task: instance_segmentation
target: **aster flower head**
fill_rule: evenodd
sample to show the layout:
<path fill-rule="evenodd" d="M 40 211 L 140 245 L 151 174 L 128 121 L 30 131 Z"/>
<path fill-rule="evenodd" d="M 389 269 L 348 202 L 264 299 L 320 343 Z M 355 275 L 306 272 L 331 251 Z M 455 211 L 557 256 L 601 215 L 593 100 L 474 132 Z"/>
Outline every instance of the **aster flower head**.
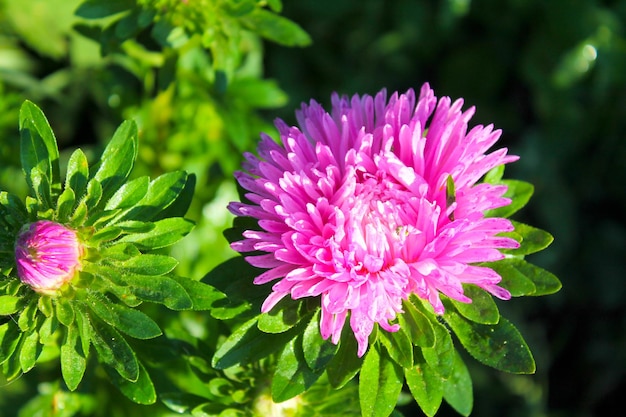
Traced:
<path fill-rule="evenodd" d="M 255 278 L 254 284 L 275 283 L 261 310 L 268 313 L 282 298 L 319 297 L 321 312 L 319 327 L 322 337 L 338 344 L 344 325 L 349 325 L 358 343 L 358 356 L 367 351 L 369 337 L 377 323 L 385 331 L 394 332 L 400 329 L 396 319 L 403 311 L 403 302 L 413 294 L 426 302 L 439 315 L 445 312 L 442 296 L 463 303 L 472 303 L 464 288 L 473 285 L 501 299 L 510 299 L 511 293 L 500 285 L 501 276 L 491 268 L 478 264 L 503 260 L 502 249 L 517 249 L 519 241 L 501 234 L 515 230 L 509 219 L 485 216 L 489 212 L 507 205 L 512 201 L 503 196 L 507 190 L 506 184 L 478 183 L 490 170 L 518 159 L 502 148 L 489 152 L 502 133 L 491 125 L 469 127 L 474 108 L 462 110 L 463 100 L 452 101 L 447 97 L 437 99 L 429 85 L 425 83 L 417 98 L 413 90 L 387 97 L 385 90 L 374 96 L 332 97 L 332 108 L 329 113 L 313 100 L 296 112 L 299 127 L 290 127 L 280 120 L 276 122 L 282 144 L 275 143 L 269 136 L 263 136 L 258 149 L 259 157 L 246 153 L 245 172 L 238 173 L 237 178 L 250 203 L 232 203 L 229 208 L 235 215 L 255 217 L 261 230 L 247 230 L 231 247 L 240 252 L 258 252 L 245 258 L 250 264 L 267 270 Z"/>
<path fill-rule="evenodd" d="M 22 282 L 29 285 L 33 290 L 43 293 L 53 293 L 64 284 L 72 279 L 80 268 L 80 260 L 84 251 L 75 231 L 55 222 L 42 220 L 24 226 L 18 236 L 15 246 L 15 259 L 18 275 Z"/>

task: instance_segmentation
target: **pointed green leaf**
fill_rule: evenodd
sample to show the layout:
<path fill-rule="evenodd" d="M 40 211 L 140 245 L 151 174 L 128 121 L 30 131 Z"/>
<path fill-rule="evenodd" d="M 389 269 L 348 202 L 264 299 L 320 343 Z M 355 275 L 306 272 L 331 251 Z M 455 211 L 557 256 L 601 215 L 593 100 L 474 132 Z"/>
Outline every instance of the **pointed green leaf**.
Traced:
<path fill-rule="evenodd" d="M 491 210 L 488 210 L 485 214 L 486 217 L 499 217 L 508 218 L 526 205 L 534 193 L 534 186 L 531 184 L 526 182 L 515 180 L 504 180 L 498 183 L 506 185 L 508 188 L 506 192 L 502 197 L 511 198 L 511 204 Z"/>
<path fill-rule="evenodd" d="M 21 297 L 9 295 L 2 295 L 0 298 L 0 316 L 5 316 L 13 314 L 17 312 L 19 308 L 20 304 Z"/>
<path fill-rule="evenodd" d="M 138 404 L 148 405 L 156 402 L 157 397 L 155 388 L 149 374 L 143 365 L 139 362 L 139 367 L 138 378 L 134 381 L 130 381 L 125 378 L 123 378 L 111 368 L 105 367 L 108 376 L 112 383 L 128 398 L 132 401 Z"/>
<path fill-rule="evenodd" d="M 433 417 L 440 407 L 443 397 L 443 378 L 434 370 L 428 365 L 418 349 L 415 354 L 415 366 L 404 369 L 405 379 L 412 395 L 424 413 L 429 417 Z"/>
<path fill-rule="evenodd" d="M 491 295 L 482 289 L 474 285 L 464 285 L 464 294 L 473 301 L 470 303 L 465 303 L 450 299 L 451 302 L 460 314 L 469 319 L 475 322 L 483 324 L 496 324 L 500 318 L 499 311 Z"/>
<path fill-rule="evenodd" d="M 302 349 L 302 337 L 298 336 L 287 343 L 284 348 L 278 359 L 275 372 L 272 379 L 271 388 L 272 398 L 274 402 L 280 402 L 288 400 L 305 391 L 315 383 L 323 371 L 314 372 L 307 366 Z"/>
<path fill-rule="evenodd" d="M 460 414 L 464 416 L 470 416 L 473 406 L 473 390 L 471 377 L 468 370 L 459 354 L 455 350 L 454 370 L 448 379 L 444 379 L 443 392 L 444 398 L 448 404 Z"/>
<path fill-rule="evenodd" d="M 410 339 L 406 332 L 401 328 L 396 332 L 389 332 L 382 330 L 379 333 L 378 339 L 385 347 L 390 357 L 399 365 L 406 368 L 413 366 L 413 347 Z"/>
<path fill-rule="evenodd" d="M 57 203 L 56 216 L 56 220 L 60 223 L 66 223 L 69 219 L 76 201 L 74 191 L 70 188 L 66 188 L 60 195 Z"/>
<path fill-rule="evenodd" d="M 15 323 L 10 321 L 0 325 L 0 364 L 2 364 L 12 356 L 16 349 L 18 345 L 23 334 Z"/>
<path fill-rule="evenodd" d="M 398 322 L 403 329 L 409 334 L 412 344 L 423 347 L 432 347 L 435 342 L 435 334 L 430 320 L 421 312 L 416 308 L 414 304 L 407 300 L 403 300 L 403 307 L 404 313 L 398 315 Z"/>
<path fill-rule="evenodd" d="M 87 19 L 97 19 L 110 16 L 130 9 L 134 7 L 135 3 L 133 0 L 108 0 L 104 1 L 100 0 L 84 0 L 79 6 L 75 12 L 76 15 Z"/>
<path fill-rule="evenodd" d="M 199 281 L 183 277 L 173 276 L 172 279 L 182 287 L 191 301 L 191 305 L 183 308 L 190 308 L 197 311 L 204 310 L 210 310 L 215 307 L 216 304 L 225 301 L 226 297 L 224 294 L 212 286 Z M 180 310 L 182 302 L 176 303 L 164 303 L 169 309 Z"/>
<path fill-rule="evenodd" d="M 88 352 L 82 350 L 83 347 L 80 341 L 78 328 L 75 326 L 69 326 L 65 334 L 64 340 L 60 350 L 60 356 L 61 368 L 63 379 L 69 390 L 73 391 L 77 388 L 83 377 L 86 368 Z"/>
<path fill-rule="evenodd" d="M 183 217 L 187 212 L 195 195 L 195 190 L 196 178 L 195 174 L 190 173 L 186 177 L 184 184 L 174 201 L 169 204 L 165 209 L 161 211 L 153 217 L 154 221 L 172 217 Z"/>
<path fill-rule="evenodd" d="M 344 386 L 357 374 L 363 363 L 363 358 L 357 357 L 357 342 L 349 326 L 344 326 L 337 352 L 333 358 L 329 363 L 326 369 L 329 381 L 334 388 L 338 389 Z"/>
<path fill-rule="evenodd" d="M 478 361 L 502 371 L 513 373 L 535 373 L 535 363 L 529 348 L 517 329 L 507 320 L 501 317 L 499 323 L 494 325 L 483 325 L 472 322 L 459 315 L 453 308 L 448 308 L 444 317 L 451 327 L 461 343 L 470 354 Z"/>
<path fill-rule="evenodd" d="M 257 324 L 260 330 L 266 333 L 281 333 L 287 331 L 298 323 L 301 317 L 299 311 L 301 303 L 288 297 L 285 297 L 274 306 L 271 311 L 261 314 Z"/>
<path fill-rule="evenodd" d="M 134 207 L 129 209 L 128 212 L 119 220 L 134 220 L 147 221 L 152 220 L 161 213 L 165 209 L 175 202 L 184 189 L 187 181 L 187 174 L 183 171 L 177 171 L 164 174 L 150 182 L 147 193 Z"/>
<path fill-rule="evenodd" d="M 188 234 L 194 228 L 194 223 L 183 218 L 178 217 L 174 218 L 169 218 L 160 220 L 153 223 L 154 227 L 152 230 L 142 233 L 133 233 L 123 237 L 118 241 L 133 243 L 141 250 L 145 250 L 156 249 L 170 246 L 178 241 Z"/>
<path fill-rule="evenodd" d="M 134 338 L 141 339 L 150 339 L 161 335 L 162 333 L 159 327 L 154 321 L 141 311 L 129 308 L 119 304 L 115 304 L 105 296 L 97 292 L 88 290 L 86 293 L 86 300 L 89 306 L 103 321 Z"/>
<path fill-rule="evenodd" d="M 35 327 L 35 322 L 37 310 L 37 303 L 35 299 L 30 299 L 30 300 L 23 309 L 20 314 L 18 320 L 18 324 L 20 328 L 23 332 L 27 332 Z"/>
<path fill-rule="evenodd" d="M 518 260 L 512 263 L 512 264 L 516 269 L 533 283 L 535 290 L 531 295 L 536 296 L 549 295 L 558 292 L 561 288 L 562 284 L 556 276 L 549 272 L 535 265 L 522 260 Z"/>
<path fill-rule="evenodd" d="M 509 291 L 513 297 L 517 297 L 521 296 L 534 294 L 537 290 L 533 282 L 522 273 L 516 266 L 516 264 L 525 263 L 524 260 L 516 258 L 508 258 L 503 260 L 481 264 L 481 266 L 487 267 L 492 269 L 500 275 L 502 279 L 499 285 Z"/>
<path fill-rule="evenodd" d="M 25 101 L 20 110 L 21 162 L 29 186 L 47 208 L 53 207 L 53 198 L 60 190 L 59 154 L 56 139 L 44 114 L 35 104 L 29 101 Z"/>
<path fill-rule="evenodd" d="M 106 202 L 126 181 L 132 169 L 137 156 L 138 149 L 137 140 L 137 127 L 134 121 L 124 121 L 118 128 L 102 154 L 99 167 L 94 175 L 93 179 L 99 182 L 102 186 L 102 200 Z"/>
<path fill-rule="evenodd" d="M 76 149 L 72 154 L 68 162 L 65 185 L 65 189 L 71 189 L 74 193 L 75 198 L 79 200 L 83 197 L 87 189 L 87 185 L 89 177 L 89 168 L 86 156 L 81 149 Z"/>
<path fill-rule="evenodd" d="M 338 346 L 334 344 L 329 340 L 324 340 L 321 335 L 319 322 L 320 318 L 321 310 L 317 309 L 305 329 L 303 336 L 303 351 L 305 360 L 310 369 L 314 371 L 319 371 L 324 370 L 329 363 L 333 358 L 338 350 Z"/>
<path fill-rule="evenodd" d="M 446 378 L 452 373 L 454 364 L 454 357 L 455 349 L 449 332 L 447 328 L 438 322 L 432 322 L 435 335 L 435 343 L 433 347 L 429 348 L 422 348 L 422 354 L 428 364 L 432 368 L 443 377 Z"/>
<path fill-rule="evenodd" d="M 119 188 L 107 202 L 104 208 L 106 210 L 110 210 L 120 208 L 127 208 L 132 207 L 140 201 L 147 193 L 150 181 L 148 176 L 142 176 L 129 181 Z"/>
<path fill-rule="evenodd" d="M 384 351 L 380 353 L 378 347 L 372 346 L 368 351 L 366 355 L 361 369 L 359 383 L 359 397 L 361 408 L 362 417 L 387 417 L 392 413 L 396 405 L 403 385 L 404 377 L 401 368 L 398 367 L 395 362 L 388 357 Z"/>
<path fill-rule="evenodd" d="M 276 334 L 268 334 L 263 332 L 258 329 L 257 324 L 258 317 L 255 317 L 242 325 L 230 335 L 218 349 L 215 354 L 212 360 L 212 366 L 217 369 L 225 369 L 235 365 L 243 365 L 264 358 L 282 347 L 290 340 L 294 337 L 294 332 L 290 331 Z"/>
<path fill-rule="evenodd" d="M 103 191 L 100 183 L 97 180 L 93 179 L 88 182 L 87 187 L 87 192 L 84 197 L 82 203 L 83 201 L 86 207 L 87 207 L 88 211 L 94 209 L 98 204 L 101 200 Z"/>
<path fill-rule="evenodd" d="M 243 25 L 264 37 L 270 40 L 286 46 L 306 46 L 311 43 L 311 39 L 307 33 L 297 24 L 283 17 L 270 12 L 264 9 L 257 9 L 252 12 L 240 18 Z"/>
<path fill-rule="evenodd" d="M 503 165 L 499 165 L 493 168 L 485 174 L 484 181 L 485 183 L 496 184 L 500 183 L 502 179 L 504 172 L 505 166 Z"/>
<path fill-rule="evenodd" d="M 552 243 L 553 237 L 548 232 L 522 223 L 512 221 L 515 228 L 515 233 L 522 237 L 519 248 L 502 250 L 503 253 L 514 255 L 528 255 L 543 250 Z"/>
<path fill-rule="evenodd" d="M 114 368 L 122 378 L 132 382 L 137 381 L 139 377 L 139 365 L 136 357 L 132 349 L 120 333 L 107 324 L 97 319 L 93 319 L 88 322 L 91 325 L 89 338 L 93 344 L 98 355 L 99 361 Z"/>
<path fill-rule="evenodd" d="M 132 274 L 145 275 L 153 275 L 157 276 L 166 274 L 172 271 L 178 263 L 178 261 L 170 256 L 151 254 L 142 254 L 123 261 L 113 262 L 109 259 L 107 262 L 127 271 Z"/>
<path fill-rule="evenodd" d="M 36 329 L 33 329 L 28 332 L 25 332 L 21 340 L 20 345 L 18 348 L 19 352 L 19 359 L 22 372 L 26 373 L 34 367 L 37 359 L 41 353 L 42 349 L 42 346 L 39 342 L 39 335 Z"/>
<path fill-rule="evenodd" d="M 75 314 L 73 308 L 71 304 L 68 300 L 63 297 L 55 298 L 55 302 L 56 316 L 60 323 L 66 326 L 66 327 L 70 327 L 74 321 Z"/>

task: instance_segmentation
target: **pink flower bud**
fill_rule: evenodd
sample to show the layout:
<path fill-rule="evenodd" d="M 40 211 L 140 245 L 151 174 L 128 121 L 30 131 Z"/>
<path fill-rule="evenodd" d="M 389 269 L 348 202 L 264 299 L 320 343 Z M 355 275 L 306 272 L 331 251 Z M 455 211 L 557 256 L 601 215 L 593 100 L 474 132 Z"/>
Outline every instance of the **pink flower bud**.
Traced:
<path fill-rule="evenodd" d="M 72 279 L 80 268 L 80 262 L 83 252 L 83 248 L 75 232 L 58 223 L 44 220 L 25 225 L 22 229 L 16 241 L 15 248 L 15 257 L 18 275 L 21 281 L 31 286 L 33 290 L 42 293 L 53 293 L 65 283 Z"/>

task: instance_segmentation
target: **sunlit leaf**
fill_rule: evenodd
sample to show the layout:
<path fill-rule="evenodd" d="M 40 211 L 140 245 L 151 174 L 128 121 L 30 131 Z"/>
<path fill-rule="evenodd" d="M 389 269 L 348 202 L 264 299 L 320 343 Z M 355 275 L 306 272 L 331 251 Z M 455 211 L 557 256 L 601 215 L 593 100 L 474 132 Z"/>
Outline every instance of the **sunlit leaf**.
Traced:
<path fill-rule="evenodd" d="M 357 374 L 363 363 L 363 358 L 357 357 L 357 343 L 355 338 L 348 326 L 344 326 L 341 337 L 338 350 L 335 355 L 329 363 L 326 369 L 330 384 L 335 388 L 340 388 L 344 386 Z"/>
<path fill-rule="evenodd" d="M 175 217 L 160 220 L 152 223 L 153 227 L 151 230 L 143 233 L 137 232 L 129 234 L 121 238 L 118 242 L 127 242 L 134 243 L 140 250 L 148 250 L 161 248 L 169 246 L 177 242 L 189 233 L 194 228 L 194 223 L 183 218 Z"/>
<path fill-rule="evenodd" d="M 360 374 L 359 383 L 359 395 L 362 417 L 387 417 L 392 413 L 396 405 L 403 384 L 404 378 L 401 368 L 392 360 L 387 355 L 385 351 L 379 352 L 378 348 L 372 347 L 368 351 L 363 362 Z"/>
<path fill-rule="evenodd" d="M 61 368 L 63 379 L 68 388 L 72 391 L 76 389 L 81 381 L 86 369 L 88 352 L 83 351 L 83 346 L 80 341 L 78 328 L 75 326 L 70 326 L 65 333 L 65 337 L 60 350 L 60 356 Z"/>
<path fill-rule="evenodd" d="M 483 324 L 494 324 L 498 322 L 500 315 L 497 307 L 491 295 L 482 289 L 474 285 L 467 285 L 463 287 L 465 295 L 471 299 L 472 303 L 465 303 L 450 299 L 450 301 L 461 315 L 475 322 Z"/>
<path fill-rule="evenodd" d="M 98 355 L 99 361 L 114 368 L 122 378 L 132 382 L 137 381 L 139 377 L 139 365 L 136 357 L 133 351 L 121 334 L 111 327 L 98 319 L 93 319 L 89 321 L 90 327 L 90 339 Z"/>
<path fill-rule="evenodd" d="M 415 354 L 415 365 L 409 368 L 404 368 L 404 373 L 406 382 L 412 395 L 424 413 L 429 417 L 433 417 L 440 407 L 443 397 L 443 378 L 427 364 L 418 349 Z"/>
<path fill-rule="evenodd" d="M 503 249 L 501 252 L 514 255 L 528 255 L 542 250 L 549 246 L 554 240 L 552 236 L 548 232 L 525 224 L 513 221 L 512 222 L 515 227 L 515 233 L 521 236 L 522 240 L 520 243 L 520 247 L 516 249 Z"/>

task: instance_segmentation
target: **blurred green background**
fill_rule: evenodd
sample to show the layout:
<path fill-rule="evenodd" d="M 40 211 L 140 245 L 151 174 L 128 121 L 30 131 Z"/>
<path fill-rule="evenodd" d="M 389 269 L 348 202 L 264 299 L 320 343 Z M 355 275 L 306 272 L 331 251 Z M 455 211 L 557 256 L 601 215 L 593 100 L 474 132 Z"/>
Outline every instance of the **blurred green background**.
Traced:
<path fill-rule="evenodd" d="M 560 293 L 549 297 L 518 299 L 498 305 L 523 333 L 537 359 L 537 374 L 530 376 L 505 375 L 468 360 L 475 388 L 474 416 L 604 416 L 621 409 L 626 373 L 626 185 L 626 0 L 307 0 L 285 1 L 280 15 L 300 25 L 311 39 L 283 21 L 269 28 L 232 5 L 251 2 L 201 1 L 139 1 L 150 14 L 94 16 L 94 8 L 74 15 L 80 0 L 0 0 L 0 188 L 24 194 L 18 159 L 18 108 L 26 97 L 40 105 L 48 117 L 62 149 L 80 146 L 95 155 L 122 119 L 136 119 L 140 127 L 140 159 L 135 173 L 155 176 L 171 169 L 186 169 L 198 177 L 197 196 L 189 216 L 198 222 L 198 228 L 175 249 L 181 274 L 199 279 L 218 263 L 232 255 L 220 233 L 232 221 L 224 206 L 237 196 L 231 173 L 240 165 L 242 150 L 254 151 L 259 131 L 273 132 L 272 119 L 279 116 L 294 125 L 294 109 L 311 98 L 328 104 L 331 92 L 373 94 L 384 87 L 389 91 L 417 89 L 428 80 L 438 96 L 464 97 L 466 104 L 478 107 L 473 123 L 493 123 L 504 131 L 501 142 L 522 159 L 507 168 L 506 176 L 532 182 L 537 189 L 531 203 L 515 218 L 549 231 L 556 237 L 552 246 L 530 260 L 556 274 L 564 285 Z M 15 400 L 27 402 L 33 390 L 23 387 L 39 377 L 32 375 L 0 389 L 0 415 L 15 416 Z M 400 409 L 407 416 L 419 415 L 419 409 L 410 402 Z M 457 415 L 445 404 L 438 415 Z M 127 6 L 135 1 L 116 0 L 109 3 Z M 207 6 L 230 3 L 230 10 Z"/>

